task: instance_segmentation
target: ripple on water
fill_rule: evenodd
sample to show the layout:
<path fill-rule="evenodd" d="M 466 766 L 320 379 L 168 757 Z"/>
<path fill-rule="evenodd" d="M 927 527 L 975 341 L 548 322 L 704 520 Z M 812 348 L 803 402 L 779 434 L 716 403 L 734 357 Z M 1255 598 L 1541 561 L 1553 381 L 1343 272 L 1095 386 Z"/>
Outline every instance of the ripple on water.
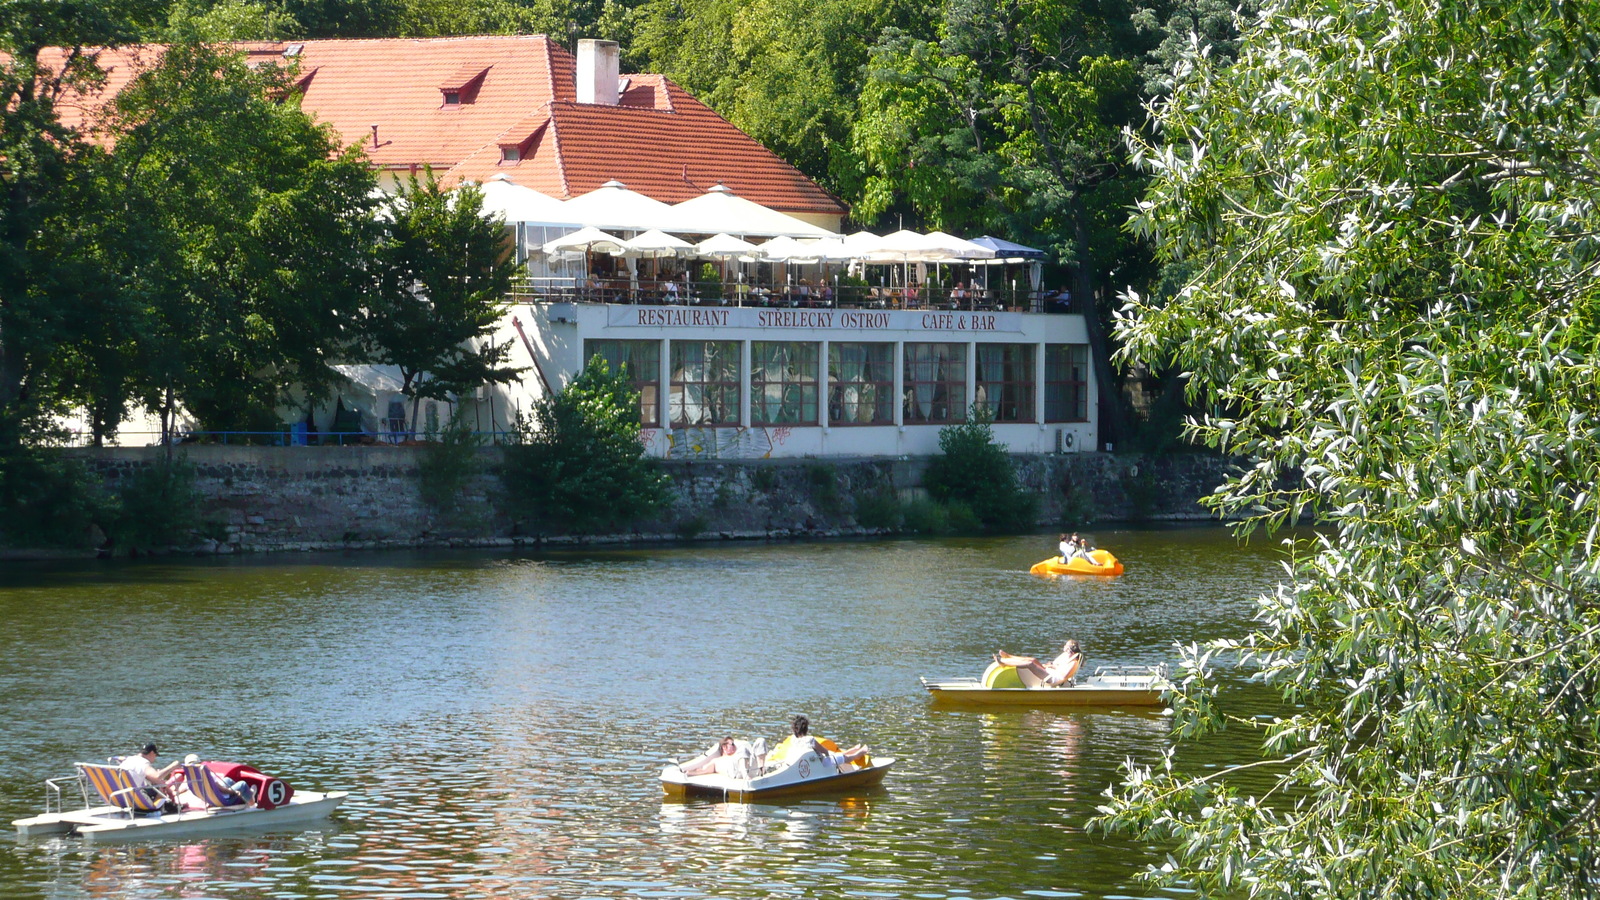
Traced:
<path fill-rule="evenodd" d="M 1121 580 L 1039 579 L 1024 573 L 1050 546 L 1046 537 L 624 550 L 522 558 L 459 554 L 111 567 L 83 573 L 13 575 L 0 589 L 0 703 L 10 718 L 0 741 L 0 814 L 26 815 L 40 802 L 38 783 L 71 767 L 155 736 L 165 749 L 259 762 L 304 787 L 353 791 L 335 819 L 314 830 L 124 847 L 87 847 L 63 839 L 18 843 L 0 854 L 0 897 L 113 895 L 132 898 L 475 897 L 1154 897 L 1134 876 L 1160 857 L 1158 849 L 1083 829 L 1124 759 L 1157 760 L 1168 730 L 1161 715 L 1109 711 L 949 711 L 930 708 L 916 675 L 976 674 L 995 647 L 1046 653 L 1068 633 L 1084 642 L 1092 664 L 1168 661 L 1173 643 L 1246 631 L 1254 595 L 1271 588 L 1276 557 L 1258 547 L 1240 551 L 1216 531 L 1097 534 L 1130 565 Z M 779 805 L 663 801 L 656 776 L 666 759 L 691 755 L 722 734 L 777 739 L 796 712 L 809 714 L 818 732 L 900 759 L 884 786 L 852 796 L 809 798 Z M 102 647 L 139 636 L 153 616 L 226 636 L 248 621 L 250 640 L 187 644 L 160 655 L 106 654 Z M 85 643 L 60 608 L 103 621 L 102 642 Z"/>

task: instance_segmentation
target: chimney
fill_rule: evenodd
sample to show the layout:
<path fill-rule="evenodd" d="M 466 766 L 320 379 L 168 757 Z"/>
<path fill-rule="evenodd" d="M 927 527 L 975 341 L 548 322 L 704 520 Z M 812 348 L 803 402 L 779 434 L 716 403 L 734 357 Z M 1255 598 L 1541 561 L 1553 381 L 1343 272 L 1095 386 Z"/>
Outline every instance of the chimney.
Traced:
<path fill-rule="evenodd" d="M 583 39 L 578 42 L 577 53 L 577 100 L 581 103 L 615 106 L 619 103 L 619 44 L 614 41 Z"/>

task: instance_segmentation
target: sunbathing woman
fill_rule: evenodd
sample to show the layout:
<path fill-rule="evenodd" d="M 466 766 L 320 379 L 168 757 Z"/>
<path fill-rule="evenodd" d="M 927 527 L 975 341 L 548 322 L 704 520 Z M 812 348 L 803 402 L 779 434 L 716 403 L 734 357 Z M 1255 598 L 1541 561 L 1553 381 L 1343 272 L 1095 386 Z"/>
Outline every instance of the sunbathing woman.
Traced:
<path fill-rule="evenodd" d="M 1069 639 L 1063 646 L 1063 652 L 1048 664 L 1042 663 L 1036 658 L 1012 655 L 1003 650 L 996 652 L 993 657 L 995 662 L 1001 665 L 1029 671 L 1040 679 L 1045 686 L 1055 687 L 1071 682 L 1084 661 L 1080 645 L 1075 639 Z"/>

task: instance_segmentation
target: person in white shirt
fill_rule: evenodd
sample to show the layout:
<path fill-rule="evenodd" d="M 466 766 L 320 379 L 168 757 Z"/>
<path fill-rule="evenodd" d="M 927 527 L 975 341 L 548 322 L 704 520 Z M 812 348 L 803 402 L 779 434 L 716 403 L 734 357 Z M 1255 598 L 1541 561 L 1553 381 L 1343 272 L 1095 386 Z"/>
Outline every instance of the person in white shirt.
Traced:
<path fill-rule="evenodd" d="M 118 767 L 129 772 L 135 785 L 141 788 L 153 800 L 173 801 L 167 777 L 181 764 L 177 761 L 159 769 L 155 765 L 158 758 L 158 746 L 152 742 L 145 745 L 139 753 L 124 758 Z"/>
<path fill-rule="evenodd" d="M 791 724 L 793 735 L 789 742 L 783 765 L 793 764 L 810 754 L 814 754 L 830 765 L 837 767 L 860 759 L 868 754 L 869 748 L 864 745 L 856 745 L 839 752 L 830 751 L 815 738 L 809 734 L 809 719 L 803 715 L 796 715 Z"/>

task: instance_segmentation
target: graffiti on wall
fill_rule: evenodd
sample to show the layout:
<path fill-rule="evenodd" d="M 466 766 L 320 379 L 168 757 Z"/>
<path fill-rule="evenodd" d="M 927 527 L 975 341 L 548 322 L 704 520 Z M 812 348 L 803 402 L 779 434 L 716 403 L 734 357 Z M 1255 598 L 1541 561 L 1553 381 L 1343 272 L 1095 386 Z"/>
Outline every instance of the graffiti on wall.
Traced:
<path fill-rule="evenodd" d="M 743 459 L 770 458 L 775 447 L 783 445 L 791 434 L 791 429 L 786 426 L 773 427 L 753 427 L 689 428 L 666 431 L 666 457 L 679 459 Z"/>

